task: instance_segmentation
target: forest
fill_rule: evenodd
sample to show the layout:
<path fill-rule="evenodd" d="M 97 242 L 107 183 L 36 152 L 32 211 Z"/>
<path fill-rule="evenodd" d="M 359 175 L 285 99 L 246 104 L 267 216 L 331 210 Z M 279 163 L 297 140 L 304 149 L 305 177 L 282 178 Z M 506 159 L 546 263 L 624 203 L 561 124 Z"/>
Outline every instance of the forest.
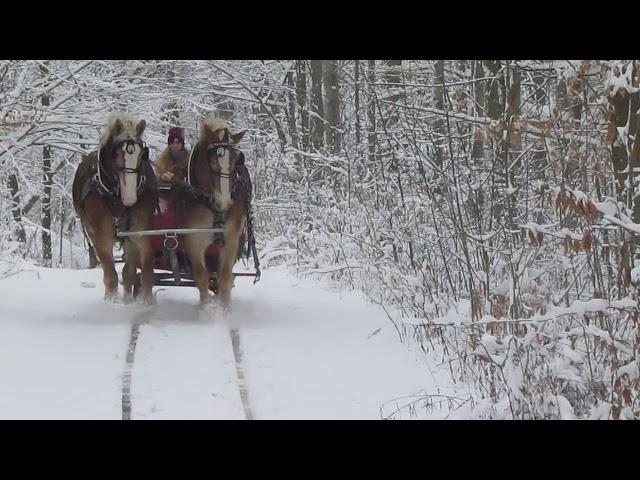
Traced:
<path fill-rule="evenodd" d="M 451 409 L 466 406 L 470 418 L 503 419 L 640 419 L 640 312 L 638 307 L 640 210 L 640 144 L 635 143 L 640 117 L 640 62 L 615 60 L 330 60 L 110 61 L 0 60 L 0 259 L 0 278 L 10 276 L 26 262 L 50 268 L 81 269 L 90 267 L 90 254 L 71 200 L 71 183 L 82 156 L 94 150 L 109 112 L 124 110 L 146 120 L 145 140 L 154 159 L 165 146 L 169 128 L 183 126 L 189 145 L 195 143 L 200 122 L 211 114 L 225 119 L 234 131 L 247 130 L 242 145 L 254 187 L 253 211 L 256 240 L 262 265 L 285 265 L 298 276 L 325 278 L 363 294 L 386 312 L 401 342 L 413 342 L 426 352 L 439 352 L 455 384 L 464 385 L 465 395 L 445 399 Z M 442 396 L 424 395 L 405 407 L 409 411 L 438 408 Z"/>

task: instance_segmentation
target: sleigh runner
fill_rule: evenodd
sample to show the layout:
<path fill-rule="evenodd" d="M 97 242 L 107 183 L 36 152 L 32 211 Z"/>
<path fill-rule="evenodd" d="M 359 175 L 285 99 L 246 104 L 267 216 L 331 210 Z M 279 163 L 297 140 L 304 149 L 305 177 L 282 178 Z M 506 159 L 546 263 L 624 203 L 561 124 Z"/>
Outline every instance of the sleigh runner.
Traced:
<path fill-rule="evenodd" d="M 150 236 L 154 259 L 154 286 L 195 286 L 190 262 L 184 246 L 183 236 L 198 234 L 212 234 L 212 242 L 205 251 L 205 262 L 209 277 L 209 288 L 214 294 L 218 292 L 217 277 L 218 258 L 224 243 L 223 234 L 225 229 L 217 226 L 210 228 L 177 228 L 177 221 L 174 203 L 181 187 L 171 182 L 162 182 L 156 186 L 158 198 L 158 207 L 153 218 L 153 229 L 138 231 L 123 231 L 116 233 L 118 238 Z M 252 254 L 255 272 L 234 272 L 233 277 L 254 277 L 254 284 L 260 280 L 261 273 L 253 234 L 251 213 L 249 209 L 247 216 L 247 227 L 245 233 L 246 245 L 244 250 L 239 252 L 238 259 L 244 256 L 248 259 Z M 134 296 L 136 296 L 140 283 L 140 273 L 134 287 Z"/>

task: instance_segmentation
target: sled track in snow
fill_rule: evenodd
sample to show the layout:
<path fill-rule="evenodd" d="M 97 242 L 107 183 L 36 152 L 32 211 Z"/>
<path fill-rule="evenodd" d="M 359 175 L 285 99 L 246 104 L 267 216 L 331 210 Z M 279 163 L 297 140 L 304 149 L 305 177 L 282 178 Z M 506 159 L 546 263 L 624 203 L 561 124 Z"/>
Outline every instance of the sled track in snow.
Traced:
<path fill-rule="evenodd" d="M 247 420 L 253 420 L 254 416 L 249 403 L 248 394 L 248 390 L 245 379 L 242 358 L 242 353 L 240 345 L 240 337 L 237 329 L 231 329 L 230 332 L 232 343 L 237 377 L 238 379 L 238 384 L 244 413 Z"/>
<path fill-rule="evenodd" d="M 132 405 L 131 396 L 131 388 L 132 374 L 135 358 L 136 348 L 140 331 L 140 317 L 131 326 L 129 341 L 126 357 L 126 362 L 124 372 L 122 376 L 122 420 L 131 420 Z M 242 353 L 239 333 L 237 329 L 229 329 L 234 358 L 236 376 L 243 410 L 246 420 L 254 420 L 254 416 L 249 401 L 248 388 L 246 383 L 242 358 Z M 148 321 L 150 320 L 149 315 L 142 315 Z"/>
<path fill-rule="evenodd" d="M 140 330 L 140 324 L 136 322 L 131 326 L 129 342 L 126 358 L 125 370 L 123 374 L 122 383 L 122 420 L 131 420 L 131 379 L 138 337 Z"/>

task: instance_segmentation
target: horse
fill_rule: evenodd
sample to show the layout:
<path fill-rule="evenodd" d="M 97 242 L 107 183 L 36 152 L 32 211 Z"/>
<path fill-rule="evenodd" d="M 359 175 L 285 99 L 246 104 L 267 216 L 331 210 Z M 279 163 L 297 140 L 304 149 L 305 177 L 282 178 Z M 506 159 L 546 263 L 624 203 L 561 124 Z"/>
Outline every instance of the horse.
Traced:
<path fill-rule="evenodd" d="M 217 293 L 225 313 L 230 313 L 231 290 L 233 286 L 233 267 L 239 257 L 241 245 L 244 239 L 252 187 L 244 163 L 244 154 L 237 148 L 246 131 L 232 134 L 224 120 L 211 117 L 201 123 L 198 142 L 192 149 L 187 167 L 186 187 L 178 195 L 176 203 L 176 215 L 178 228 L 223 228 L 224 232 L 218 255 L 215 280 Z M 209 294 L 210 275 L 206 266 L 205 251 L 214 239 L 210 233 L 195 233 L 182 236 L 185 249 L 191 265 L 193 278 L 200 295 L 200 306 L 204 307 L 213 300 Z"/>
<path fill-rule="evenodd" d="M 155 188 L 155 176 L 149 161 L 148 149 L 142 139 L 146 124 L 146 120 L 138 120 L 126 112 L 113 112 L 108 117 L 106 126 L 100 137 L 98 149 L 83 157 L 76 171 L 73 183 L 73 200 L 74 208 L 81 220 L 82 227 L 88 236 L 103 270 L 104 298 L 109 301 L 117 300 L 118 280 L 113 257 L 113 246 L 116 240 L 116 228 L 138 231 L 149 229 L 157 203 Z M 131 302 L 137 267 L 141 267 L 141 297 L 146 304 L 155 304 L 152 292 L 153 280 L 153 254 L 149 236 L 125 238 L 124 245 L 125 265 L 123 270 L 124 298 L 126 303 Z"/>

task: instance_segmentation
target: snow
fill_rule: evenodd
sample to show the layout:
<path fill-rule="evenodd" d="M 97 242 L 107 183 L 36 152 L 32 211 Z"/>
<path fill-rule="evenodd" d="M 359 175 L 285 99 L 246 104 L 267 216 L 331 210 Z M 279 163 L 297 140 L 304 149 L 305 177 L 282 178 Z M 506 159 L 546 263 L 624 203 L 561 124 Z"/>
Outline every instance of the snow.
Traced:
<path fill-rule="evenodd" d="M 601 202 L 592 202 L 596 209 L 607 216 L 614 216 L 619 213 L 620 209 L 616 202 L 610 199 L 605 200 L 607 201 Z"/>
<path fill-rule="evenodd" d="M 272 272 L 256 287 L 269 288 L 270 294 L 257 304 L 250 289 L 238 290 L 237 306 L 234 317 L 240 325 L 239 330 L 246 351 L 247 377 L 250 392 L 259 400 L 253 405 L 257 417 L 278 419 L 295 418 L 329 419 L 334 418 L 379 418 L 379 408 L 382 403 L 400 395 L 413 394 L 429 387 L 429 378 L 424 364 L 400 342 L 393 326 L 381 310 L 367 303 L 357 293 L 337 293 L 319 289 L 317 282 L 295 280 L 280 270 Z M 274 290 L 267 286 L 267 282 L 280 286 Z"/>
<path fill-rule="evenodd" d="M 603 402 L 596 407 L 592 407 L 592 413 L 590 417 L 591 420 L 608 420 L 610 412 L 611 406 L 608 402 Z"/>
<path fill-rule="evenodd" d="M 636 359 L 624 366 L 619 368 L 618 373 L 619 376 L 628 375 L 630 380 L 634 380 L 640 377 L 640 365 Z"/>
<path fill-rule="evenodd" d="M 617 76 L 615 69 L 612 69 L 606 84 L 604 88 L 611 89 L 611 95 L 615 95 L 620 89 L 628 91 L 630 94 L 638 90 L 632 86 L 632 78 L 631 78 L 633 69 L 628 65 L 624 74 L 620 73 Z"/>
<path fill-rule="evenodd" d="M 239 331 L 249 403 L 256 419 L 380 419 L 382 406 L 404 396 L 441 393 L 449 388 L 417 347 L 400 342 L 397 332 L 382 310 L 366 302 L 360 293 L 339 293 L 315 280 L 294 278 L 282 268 L 267 269 L 258 285 L 244 278 L 236 279 L 232 316 L 215 319 L 197 310 L 197 291 L 193 288 L 155 288 L 158 305 L 154 310 L 137 305 L 110 304 L 103 302 L 102 270 L 61 270 L 32 267 L 0 280 L 0 392 L 0 419 L 119 419 L 122 415 L 122 383 L 131 326 L 138 322 L 140 328 L 131 379 L 131 415 L 133 419 L 244 419 L 231 340 L 230 329 Z M 446 410 L 437 410 L 432 415 L 444 417 Z"/>
<path fill-rule="evenodd" d="M 158 320 L 154 319 L 152 324 L 141 326 L 132 379 L 132 419 L 201 419 L 244 419 L 239 391 L 236 385 L 232 346 L 228 331 L 224 325 L 185 319 L 179 324 L 169 319 Z M 179 307 L 169 311 L 188 310 L 184 304 L 174 304 Z M 162 312 L 157 313 L 163 317 Z"/>
<path fill-rule="evenodd" d="M 576 418 L 573 412 L 573 409 L 568 399 L 561 395 L 558 395 L 557 398 L 560 417 L 561 420 L 571 420 Z"/>
<path fill-rule="evenodd" d="M 477 241 L 479 241 L 484 242 L 489 240 L 494 237 L 497 233 L 500 233 L 497 231 L 493 231 L 488 233 L 475 235 L 469 234 L 467 234 L 467 236 Z"/>
<path fill-rule="evenodd" d="M 0 280 L 0 397 L 0 419 L 71 419 L 120 418 L 120 377 L 129 335 L 129 323 L 118 318 L 123 316 L 118 305 L 103 305 L 97 297 L 102 295 L 100 289 L 83 289 L 79 283 L 87 277 L 97 282 L 96 271 L 62 271 L 39 269 L 28 271 Z"/>

